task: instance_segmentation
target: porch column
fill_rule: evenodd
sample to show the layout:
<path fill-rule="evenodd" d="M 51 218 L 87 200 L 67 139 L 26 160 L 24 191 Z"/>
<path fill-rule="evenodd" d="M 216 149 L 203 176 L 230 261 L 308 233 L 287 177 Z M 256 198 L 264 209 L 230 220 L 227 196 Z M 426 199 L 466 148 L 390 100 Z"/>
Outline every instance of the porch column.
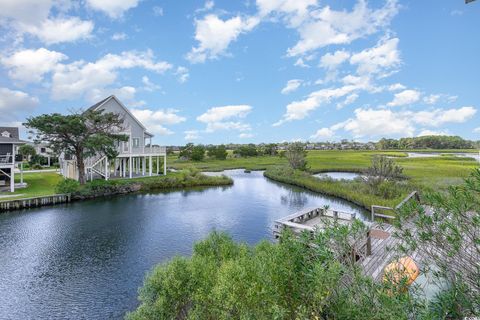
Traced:
<path fill-rule="evenodd" d="M 129 178 L 132 178 L 132 158 L 130 155 L 129 160 Z"/>
<path fill-rule="evenodd" d="M 23 160 L 20 164 L 20 183 L 23 184 Z"/>
<path fill-rule="evenodd" d="M 167 173 L 167 157 L 165 154 L 164 159 L 164 175 L 168 174 Z"/>
<path fill-rule="evenodd" d="M 108 167 L 108 158 L 105 158 L 105 180 L 108 180 L 109 176 Z"/>
<path fill-rule="evenodd" d="M 159 172 L 159 156 L 157 156 L 156 159 L 157 168 L 156 173 L 158 176 Z"/>
<path fill-rule="evenodd" d="M 15 187 L 14 174 L 14 166 L 11 167 L 10 180 L 10 191 L 13 192 L 15 191 Z"/>
<path fill-rule="evenodd" d="M 152 176 L 152 157 L 150 154 L 149 159 L 149 176 Z"/>
<path fill-rule="evenodd" d="M 142 175 L 145 176 L 146 170 L 146 158 L 147 157 L 143 156 L 142 161 Z"/>

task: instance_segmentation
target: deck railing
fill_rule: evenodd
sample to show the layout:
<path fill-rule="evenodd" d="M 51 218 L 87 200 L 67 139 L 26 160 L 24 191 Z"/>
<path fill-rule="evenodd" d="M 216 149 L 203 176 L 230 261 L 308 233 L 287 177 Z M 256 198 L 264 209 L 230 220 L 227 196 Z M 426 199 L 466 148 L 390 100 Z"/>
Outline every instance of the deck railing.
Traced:
<path fill-rule="evenodd" d="M 377 212 L 380 211 L 384 212 L 387 211 L 394 212 L 398 210 L 404 205 L 410 201 L 413 200 L 420 202 L 420 197 L 418 191 L 414 191 L 411 193 L 396 206 L 393 208 L 394 207 L 389 207 L 376 205 L 372 205 L 371 208 L 371 221 L 375 221 L 375 218 L 388 219 L 395 219 L 395 216 Z"/>
<path fill-rule="evenodd" d="M 12 155 L 0 155 L 0 164 L 13 164 L 14 162 L 14 156 Z"/>

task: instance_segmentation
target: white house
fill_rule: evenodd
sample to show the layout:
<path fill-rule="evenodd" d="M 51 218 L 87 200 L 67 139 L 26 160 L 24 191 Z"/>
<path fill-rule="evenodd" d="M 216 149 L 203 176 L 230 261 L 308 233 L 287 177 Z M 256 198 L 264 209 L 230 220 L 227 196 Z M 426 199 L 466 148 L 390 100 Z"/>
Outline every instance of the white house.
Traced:
<path fill-rule="evenodd" d="M 10 185 L 10 191 L 13 192 L 15 191 L 15 172 L 16 164 L 22 160 L 18 156 L 18 147 L 26 142 L 19 139 L 19 132 L 18 128 L 14 127 L 0 127 L 0 186 Z"/>
<path fill-rule="evenodd" d="M 118 98 L 112 95 L 90 107 L 88 110 L 101 110 L 118 114 L 124 121 L 123 131 L 118 133 L 124 134 L 128 136 L 128 141 L 124 142 L 120 142 L 117 146 L 118 156 L 114 159 L 109 159 L 105 156 L 100 154 L 86 159 L 85 164 L 87 179 L 102 178 L 107 180 L 112 177 L 120 177 L 129 178 L 141 176 L 151 176 L 160 172 L 160 164 L 163 159 L 163 174 L 166 175 L 166 147 L 153 146 L 152 141 L 153 135 L 147 131 L 147 128 L 120 102 Z M 69 178 L 78 179 L 77 163 L 75 159 L 69 159 L 63 153 L 59 159 L 60 167 L 62 175 Z"/>

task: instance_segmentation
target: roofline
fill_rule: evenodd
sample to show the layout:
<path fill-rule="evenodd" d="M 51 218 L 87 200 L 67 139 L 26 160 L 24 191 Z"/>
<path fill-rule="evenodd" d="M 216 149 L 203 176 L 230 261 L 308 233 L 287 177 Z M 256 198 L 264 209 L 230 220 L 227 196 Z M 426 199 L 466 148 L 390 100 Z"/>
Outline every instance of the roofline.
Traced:
<path fill-rule="evenodd" d="M 146 133 L 146 128 L 130 111 L 115 95 L 111 95 L 102 102 L 101 104 L 94 108 L 94 110 L 97 110 L 113 98 L 119 105 L 123 107 L 126 111 L 145 131 Z M 152 136 L 153 138 L 153 135 Z"/>

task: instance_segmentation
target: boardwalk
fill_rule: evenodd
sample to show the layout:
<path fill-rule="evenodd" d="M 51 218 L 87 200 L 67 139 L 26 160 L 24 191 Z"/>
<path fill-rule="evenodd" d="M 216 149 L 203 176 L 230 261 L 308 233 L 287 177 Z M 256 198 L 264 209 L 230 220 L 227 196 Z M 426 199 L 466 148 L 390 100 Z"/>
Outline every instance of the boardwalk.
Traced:
<path fill-rule="evenodd" d="M 366 223 L 368 227 L 367 234 L 361 239 L 357 239 L 352 246 L 352 256 L 356 258 L 356 262 L 360 267 L 365 275 L 369 276 L 377 281 L 381 281 L 386 266 L 397 259 L 406 255 L 406 254 L 397 249 L 402 240 L 394 236 L 396 230 L 394 226 L 388 223 L 373 221 L 377 218 L 385 219 L 388 221 L 395 218 L 393 216 L 376 213 L 374 209 L 382 209 L 393 210 L 398 209 L 408 201 L 415 200 L 419 200 L 417 192 L 413 192 L 394 209 L 385 207 L 376 206 L 372 206 L 372 221 Z M 356 218 L 354 214 L 321 208 L 306 209 L 285 217 L 276 221 L 273 233 L 276 238 L 278 238 L 282 229 L 287 228 L 298 234 L 304 231 L 313 232 L 318 229 L 321 230 L 330 222 L 335 221 L 341 224 L 350 224 Z M 408 255 L 416 262 L 418 267 L 421 263 L 421 256 L 419 252 L 413 252 Z M 428 211 L 430 208 L 424 208 Z"/>

